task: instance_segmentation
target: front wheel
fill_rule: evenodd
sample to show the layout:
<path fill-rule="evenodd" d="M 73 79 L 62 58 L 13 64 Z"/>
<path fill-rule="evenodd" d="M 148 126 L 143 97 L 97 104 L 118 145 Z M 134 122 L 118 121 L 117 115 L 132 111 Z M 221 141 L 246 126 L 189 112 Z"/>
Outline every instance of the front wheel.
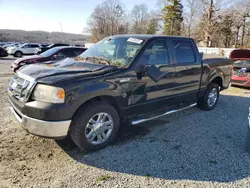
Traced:
<path fill-rule="evenodd" d="M 220 94 L 220 90 L 218 85 L 214 83 L 211 83 L 208 87 L 206 91 L 204 96 L 202 98 L 198 99 L 198 105 L 201 109 L 208 110 L 212 110 L 216 105 L 218 101 Z"/>
<path fill-rule="evenodd" d="M 14 56 L 20 58 L 23 56 L 23 53 L 19 51 L 18 51 L 14 53 Z"/>
<path fill-rule="evenodd" d="M 77 146 L 82 149 L 87 151 L 91 151 L 100 149 L 111 143 L 115 138 L 119 130 L 120 123 L 120 119 L 118 114 L 115 108 L 107 103 L 99 102 L 92 102 L 92 103 L 85 105 L 79 109 L 73 119 L 70 130 L 70 134 L 72 139 Z"/>

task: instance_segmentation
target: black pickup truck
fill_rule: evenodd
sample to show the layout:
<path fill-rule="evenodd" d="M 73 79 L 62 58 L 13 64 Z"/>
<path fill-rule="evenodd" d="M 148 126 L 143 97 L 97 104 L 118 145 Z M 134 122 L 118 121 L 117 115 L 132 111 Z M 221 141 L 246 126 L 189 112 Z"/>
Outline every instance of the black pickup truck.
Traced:
<path fill-rule="evenodd" d="M 59 139 L 70 136 L 77 146 L 85 150 L 96 150 L 102 148 L 114 140 L 121 126 L 134 125 L 148 121 L 175 112 L 192 107 L 197 106 L 205 110 L 210 110 L 215 107 L 219 98 L 219 92 L 229 86 L 233 63 L 230 59 L 220 58 L 202 59 L 194 41 L 189 38 L 147 35 L 120 35 L 105 38 L 74 59 L 67 59 L 49 64 L 37 64 L 25 66 L 19 70 L 9 82 L 8 92 L 12 112 L 26 130 L 32 134 L 55 139 Z"/>

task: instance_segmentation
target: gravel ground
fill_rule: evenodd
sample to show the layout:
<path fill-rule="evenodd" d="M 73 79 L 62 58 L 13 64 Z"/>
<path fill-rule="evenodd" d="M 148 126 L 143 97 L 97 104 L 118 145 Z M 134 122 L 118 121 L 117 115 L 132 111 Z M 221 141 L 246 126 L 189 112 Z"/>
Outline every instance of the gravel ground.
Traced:
<path fill-rule="evenodd" d="M 250 90 L 232 87 L 227 90 L 223 91 L 217 107 L 213 111 L 207 112 L 194 108 L 137 126 L 131 127 L 119 136 L 114 144 L 102 150 L 92 153 L 86 153 L 76 148 L 70 149 L 63 143 L 41 138 L 27 134 L 19 125 L 9 112 L 6 91 L 8 77 L 5 72 L 10 73 L 9 65 L 12 60 L 0 60 L 0 105 L 1 109 L 0 114 L 1 121 L 0 126 L 0 187 L 125 187 L 250 187 L 250 157 L 244 148 L 248 123 L 248 109 L 250 105 Z"/>

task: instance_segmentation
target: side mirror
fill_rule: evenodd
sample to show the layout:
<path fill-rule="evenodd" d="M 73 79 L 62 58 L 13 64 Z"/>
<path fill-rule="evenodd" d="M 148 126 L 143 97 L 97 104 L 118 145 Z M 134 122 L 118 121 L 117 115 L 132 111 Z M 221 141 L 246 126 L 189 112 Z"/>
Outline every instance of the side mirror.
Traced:
<path fill-rule="evenodd" d="M 142 64 L 138 64 L 137 66 L 136 64 L 135 71 L 137 74 L 145 74 L 147 70 L 146 65 Z"/>
<path fill-rule="evenodd" d="M 146 74 L 147 70 L 147 69 L 146 65 L 142 64 L 138 64 L 137 66 L 136 64 L 135 70 L 134 70 L 137 75 L 137 79 L 140 80 L 141 80 L 144 75 Z"/>

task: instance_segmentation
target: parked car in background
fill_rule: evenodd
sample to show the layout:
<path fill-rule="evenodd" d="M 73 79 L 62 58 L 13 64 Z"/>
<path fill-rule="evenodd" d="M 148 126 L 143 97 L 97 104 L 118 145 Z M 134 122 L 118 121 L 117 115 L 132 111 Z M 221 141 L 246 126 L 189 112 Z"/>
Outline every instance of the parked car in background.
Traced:
<path fill-rule="evenodd" d="M 46 51 L 47 50 L 48 50 L 55 47 L 64 46 L 69 46 L 69 44 L 57 43 L 53 44 L 51 44 L 45 47 L 40 47 L 40 48 L 36 53 L 36 54 L 40 54 Z"/>
<path fill-rule="evenodd" d="M 162 116 L 197 106 L 205 110 L 212 110 L 217 104 L 221 90 L 225 89 L 230 85 L 230 81 L 233 61 L 226 58 L 208 58 L 202 59 L 194 41 L 190 38 L 147 35 L 119 35 L 106 38 L 94 45 L 76 58 L 68 58 L 49 65 L 32 65 L 26 66 L 19 70 L 10 81 L 8 89 L 10 103 L 13 114 L 26 130 L 32 134 L 54 139 L 58 139 L 70 136 L 77 146 L 85 150 L 96 150 L 104 147 L 114 140 L 121 126 L 125 126 L 131 124 L 135 125 L 158 118 Z"/>
<path fill-rule="evenodd" d="M 5 48 L 0 47 L 0 57 L 7 57 L 8 55 L 8 54 Z"/>
<path fill-rule="evenodd" d="M 246 87 L 250 87 L 250 50 L 242 49 L 238 49 L 233 51 L 230 53 L 230 58 L 234 60 L 233 72 L 232 74 L 231 81 L 232 85 L 234 85 Z"/>
<path fill-rule="evenodd" d="M 21 45 L 16 47 L 9 47 L 7 50 L 8 54 L 11 55 L 16 56 L 14 57 L 19 57 L 19 58 L 23 56 L 24 55 L 34 55 L 41 46 L 40 44 L 32 43 L 25 43 Z"/>
<path fill-rule="evenodd" d="M 86 50 L 85 48 L 75 47 L 56 47 L 46 51 L 41 54 L 18 59 L 13 62 L 11 66 L 11 69 L 15 72 L 22 66 L 30 64 L 39 63 L 50 61 L 62 60 L 63 59 L 69 57 L 75 57 L 79 55 L 85 51 Z"/>
<path fill-rule="evenodd" d="M 3 47 L 6 43 L 7 42 L 0 42 L 0 46 Z"/>

